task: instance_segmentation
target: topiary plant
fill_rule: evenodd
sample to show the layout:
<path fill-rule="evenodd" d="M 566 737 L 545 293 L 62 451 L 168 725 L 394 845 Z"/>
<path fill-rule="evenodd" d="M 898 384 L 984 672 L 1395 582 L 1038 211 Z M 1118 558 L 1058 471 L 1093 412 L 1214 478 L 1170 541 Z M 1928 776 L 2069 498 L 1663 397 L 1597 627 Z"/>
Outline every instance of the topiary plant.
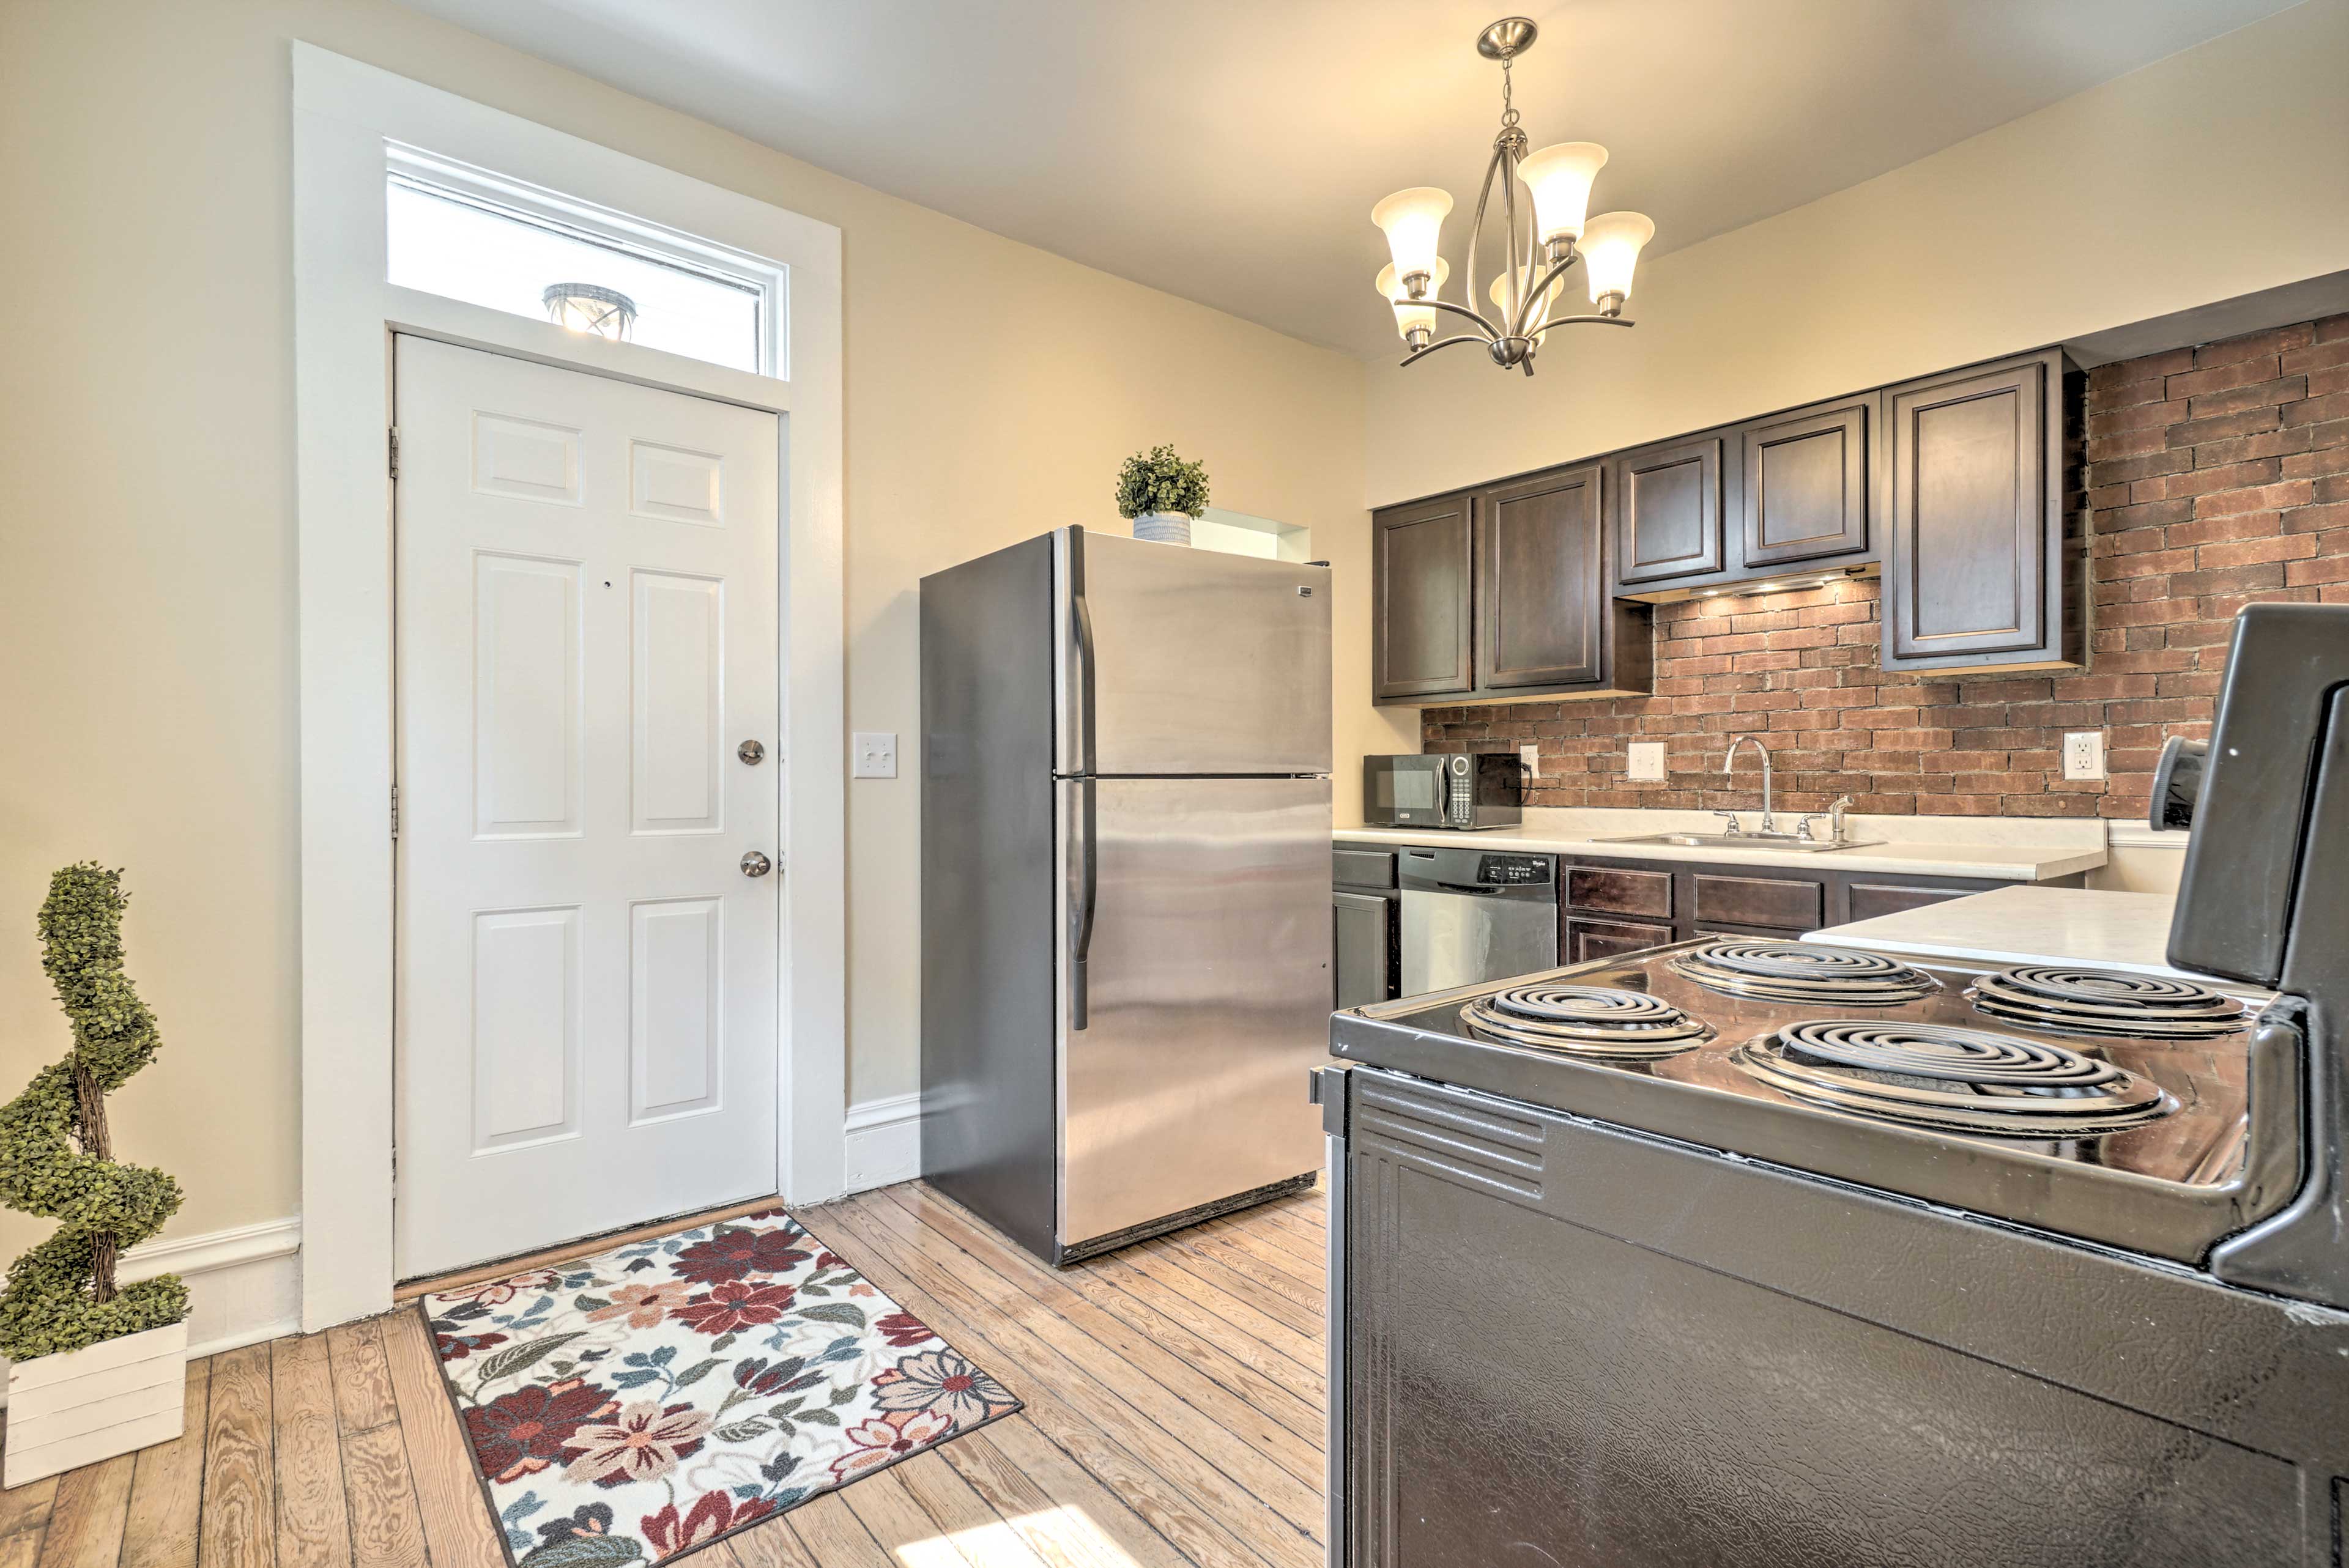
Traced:
<path fill-rule="evenodd" d="M 1209 503 L 1208 479 L 1203 464 L 1181 459 L 1170 445 L 1159 445 L 1145 454 L 1134 454 L 1124 461 L 1116 489 L 1116 505 L 1122 517 L 1130 520 L 1150 513 L 1182 513 L 1196 519 Z"/>
<path fill-rule="evenodd" d="M 66 1057 L 44 1069 L 17 1098 L 0 1109 L 0 1202 L 22 1212 L 63 1222 L 55 1233 L 11 1264 L 0 1297 L 0 1353 L 17 1360 L 78 1350 L 99 1342 L 178 1323 L 189 1314 L 187 1290 L 177 1275 L 163 1275 L 118 1290 L 115 1274 L 119 1251 L 155 1234 L 181 1205 L 181 1189 L 168 1173 L 112 1160 L 104 1098 L 150 1062 L 160 1045 L 153 1016 L 124 975 L 120 924 L 127 900 L 119 872 L 84 861 L 57 871 L 38 916 L 45 967 L 72 1027 L 72 1048 Z"/>

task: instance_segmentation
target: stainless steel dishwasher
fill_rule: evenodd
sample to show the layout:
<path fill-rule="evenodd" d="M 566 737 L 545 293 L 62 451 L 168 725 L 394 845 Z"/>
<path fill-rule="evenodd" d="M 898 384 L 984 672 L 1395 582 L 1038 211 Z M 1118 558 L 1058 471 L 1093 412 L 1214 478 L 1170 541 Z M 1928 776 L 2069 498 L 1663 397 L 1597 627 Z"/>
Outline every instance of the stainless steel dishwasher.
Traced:
<path fill-rule="evenodd" d="M 1545 855 L 1468 849 L 1407 848 L 1401 858 L 1401 986 L 1404 995 L 1508 977 L 1554 967 L 1558 964 L 1558 911 L 1555 857 Z"/>

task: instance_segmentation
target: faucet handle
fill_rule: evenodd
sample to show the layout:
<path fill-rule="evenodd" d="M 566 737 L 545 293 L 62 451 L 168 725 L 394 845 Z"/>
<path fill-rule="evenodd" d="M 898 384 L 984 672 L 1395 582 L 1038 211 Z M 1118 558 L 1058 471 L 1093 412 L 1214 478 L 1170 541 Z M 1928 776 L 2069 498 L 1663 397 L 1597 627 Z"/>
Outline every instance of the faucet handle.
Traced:
<path fill-rule="evenodd" d="M 1806 813 L 1799 817 L 1795 830 L 1795 837 L 1802 841 L 1810 842 L 1816 841 L 1812 826 L 1813 822 L 1818 820 L 1818 813 Z"/>
<path fill-rule="evenodd" d="M 1728 835 L 1742 835 L 1743 830 L 1737 813 L 1733 810 L 1716 809 L 1711 813 L 1726 819 L 1728 823 Z"/>

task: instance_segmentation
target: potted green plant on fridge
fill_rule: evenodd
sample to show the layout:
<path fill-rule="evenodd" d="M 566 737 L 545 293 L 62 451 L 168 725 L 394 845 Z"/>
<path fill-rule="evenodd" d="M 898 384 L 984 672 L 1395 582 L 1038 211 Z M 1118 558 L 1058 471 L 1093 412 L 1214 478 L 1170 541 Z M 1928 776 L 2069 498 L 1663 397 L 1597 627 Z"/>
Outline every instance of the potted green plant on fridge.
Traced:
<path fill-rule="evenodd" d="M 1126 459 L 1116 487 L 1116 502 L 1120 514 L 1132 521 L 1133 538 L 1188 546 L 1193 521 L 1205 510 L 1209 499 L 1208 480 L 1203 464 L 1180 458 L 1170 445 L 1161 445 Z"/>
<path fill-rule="evenodd" d="M 37 918 L 45 967 L 71 1028 L 70 1048 L 0 1110 L 0 1203 L 59 1223 L 57 1231 L 10 1265 L 0 1295 L 0 1354 L 10 1358 L 4 1483 L 10 1487 L 178 1437 L 183 1427 L 189 1294 L 175 1274 L 121 1284 L 117 1276 L 124 1251 L 156 1233 L 181 1204 L 181 1189 L 167 1172 L 114 1160 L 104 1099 L 154 1058 L 160 1044 L 155 1020 L 124 973 L 121 922 L 126 902 L 119 872 L 84 861 L 57 871 Z"/>

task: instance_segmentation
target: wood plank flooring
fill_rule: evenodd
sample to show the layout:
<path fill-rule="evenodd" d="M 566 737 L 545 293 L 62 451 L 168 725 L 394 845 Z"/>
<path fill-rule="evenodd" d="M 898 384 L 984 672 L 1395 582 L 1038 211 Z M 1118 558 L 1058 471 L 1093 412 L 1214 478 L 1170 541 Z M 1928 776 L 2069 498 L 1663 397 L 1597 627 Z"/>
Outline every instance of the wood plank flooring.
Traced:
<path fill-rule="evenodd" d="M 1044 1267 L 925 1184 L 914 1182 L 800 1212 L 810 1231 L 1023 1398 L 1027 1409 L 696 1554 L 696 1568 L 1314 1568 L 1322 1561 L 1322 1192 L 1304 1193 L 1060 1271 Z M 214 1356 L 189 1367 L 187 1434 L 175 1442 L 0 1493 L 0 1568 L 502 1568 L 503 1557 L 418 1318 L 406 1312 Z"/>

